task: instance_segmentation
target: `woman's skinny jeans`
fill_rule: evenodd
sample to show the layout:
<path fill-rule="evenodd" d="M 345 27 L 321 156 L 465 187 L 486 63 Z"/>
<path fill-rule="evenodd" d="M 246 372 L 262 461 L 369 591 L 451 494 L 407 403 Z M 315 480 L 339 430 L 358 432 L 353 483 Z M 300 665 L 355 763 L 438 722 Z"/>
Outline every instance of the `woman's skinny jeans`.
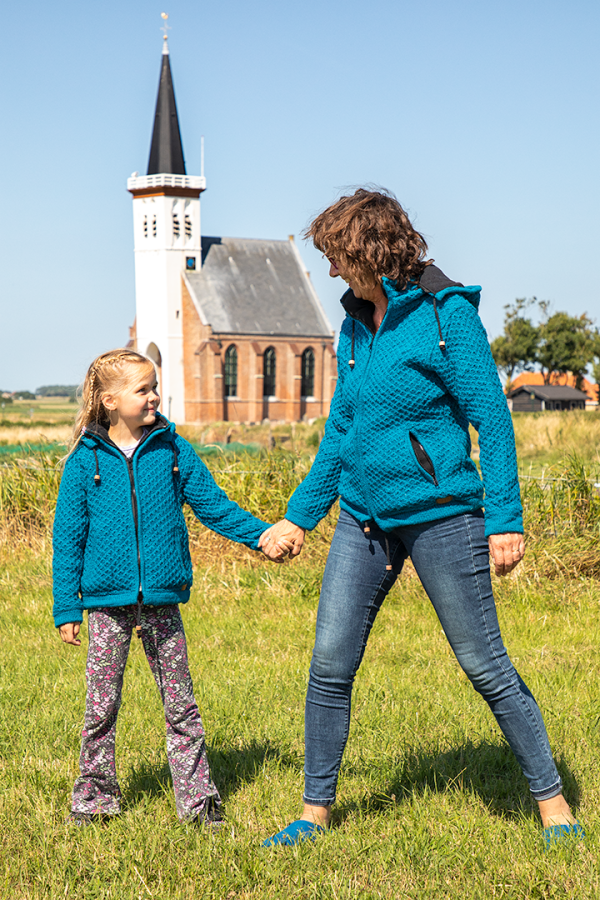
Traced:
<path fill-rule="evenodd" d="M 391 533 L 384 533 L 372 522 L 370 534 L 365 534 L 361 523 L 342 510 L 334 536 L 325 569 L 317 617 L 316 632 L 306 703 L 305 730 L 305 802 L 315 805 L 328 805 L 334 803 L 339 770 L 349 731 L 352 686 L 376 615 L 402 568 L 404 560 L 409 556 L 433 605 L 456 658 L 475 688 L 486 700 L 523 771 L 535 800 L 544 800 L 560 794 L 562 788 L 538 705 L 509 659 L 501 637 L 491 585 L 488 548 L 482 513 L 458 515 L 436 522 L 402 527 Z M 386 537 L 393 571 L 386 571 Z"/>

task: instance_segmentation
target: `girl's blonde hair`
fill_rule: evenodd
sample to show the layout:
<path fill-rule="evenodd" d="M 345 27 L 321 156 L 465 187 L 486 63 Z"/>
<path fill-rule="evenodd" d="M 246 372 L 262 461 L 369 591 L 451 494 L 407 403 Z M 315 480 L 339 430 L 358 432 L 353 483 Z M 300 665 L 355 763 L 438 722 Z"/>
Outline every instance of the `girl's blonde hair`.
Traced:
<path fill-rule="evenodd" d="M 102 394 L 108 392 L 113 394 L 123 390 L 133 378 L 132 366 L 143 366 L 154 371 L 154 364 L 150 359 L 130 349 L 120 348 L 103 353 L 94 360 L 87 371 L 81 390 L 81 405 L 75 420 L 72 436 L 69 446 L 69 453 L 75 449 L 85 429 L 93 422 L 108 428 L 110 424 L 109 415 L 101 400 Z"/>

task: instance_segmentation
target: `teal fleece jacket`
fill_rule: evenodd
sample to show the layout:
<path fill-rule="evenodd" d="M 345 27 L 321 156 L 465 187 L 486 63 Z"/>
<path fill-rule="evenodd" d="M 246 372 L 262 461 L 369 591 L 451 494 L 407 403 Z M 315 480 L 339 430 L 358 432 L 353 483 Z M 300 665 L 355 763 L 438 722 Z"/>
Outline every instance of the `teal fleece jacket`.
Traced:
<path fill-rule="evenodd" d="M 56 627 L 66 623 L 81 622 L 84 609 L 135 605 L 138 601 L 155 606 L 188 602 L 193 578 L 187 528 L 182 509 L 187 502 L 202 524 L 226 537 L 257 550 L 259 536 L 269 525 L 242 509 L 218 487 L 209 471 L 189 443 L 176 434 L 174 425 L 158 415 L 156 423 L 142 440 L 129 461 L 110 439 L 106 430 L 96 425 L 88 428 L 74 451 L 67 460 L 61 481 L 53 529 L 54 620 Z"/>
<path fill-rule="evenodd" d="M 389 304 L 380 328 L 373 334 L 371 311 L 374 305 L 357 300 L 349 290 L 341 300 L 349 312 L 342 326 L 338 349 L 338 381 L 324 435 L 311 471 L 290 498 L 286 518 L 300 526 L 312 530 L 339 496 L 341 507 L 363 522 L 371 520 L 386 532 L 407 524 L 423 523 L 485 508 L 486 535 L 524 531 L 512 423 L 485 332 L 477 312 L 481 288 L 453 283 L 434 266 L 427 266 L 420 282 L 400 291 L 392 280 L 382 279 Z M 469 421 L 478 432 L 483 484 L 471 454 Z"/>

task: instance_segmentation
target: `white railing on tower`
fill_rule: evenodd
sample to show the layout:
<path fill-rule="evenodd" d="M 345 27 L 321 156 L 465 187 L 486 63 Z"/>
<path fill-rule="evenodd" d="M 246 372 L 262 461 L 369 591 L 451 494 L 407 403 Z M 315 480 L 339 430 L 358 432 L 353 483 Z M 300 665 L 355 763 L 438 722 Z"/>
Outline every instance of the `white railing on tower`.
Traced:
<path fill-rule="evenodd" d="M 132 175 L 127 182 L 127 188 L 129 191 L 146 189 L 156 187 L 173 187 L 194 189 L 202 191 L 206 189 L 206 178 L 203 176 L 194 176 L 175 174 L 160 173 L 146 176 Z"/>

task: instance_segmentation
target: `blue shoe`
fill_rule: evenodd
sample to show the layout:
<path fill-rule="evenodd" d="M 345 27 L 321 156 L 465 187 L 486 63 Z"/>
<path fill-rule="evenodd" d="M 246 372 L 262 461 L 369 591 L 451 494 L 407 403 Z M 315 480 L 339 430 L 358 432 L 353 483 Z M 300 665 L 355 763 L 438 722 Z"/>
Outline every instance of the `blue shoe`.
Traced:
<path fill-rule="evenodd" d="M 585 832 L 582 826 L 577 823 L 572 824 L 565 824 L 550 826 L 544 829 L 545 851 L 560 844 L 564 844 L 569 841 L 576 840 L 585 840 Z"/>
<path fill-rule="evenodd" d="M 267 847 L 283 845 L 292 846 L 307 840 L 314 840 L 318 833 L 324 832 L 325 829 L 315 823 L 303 820 L 296 820 L 286 827 L 262 843 L 262 847 Z"/>

